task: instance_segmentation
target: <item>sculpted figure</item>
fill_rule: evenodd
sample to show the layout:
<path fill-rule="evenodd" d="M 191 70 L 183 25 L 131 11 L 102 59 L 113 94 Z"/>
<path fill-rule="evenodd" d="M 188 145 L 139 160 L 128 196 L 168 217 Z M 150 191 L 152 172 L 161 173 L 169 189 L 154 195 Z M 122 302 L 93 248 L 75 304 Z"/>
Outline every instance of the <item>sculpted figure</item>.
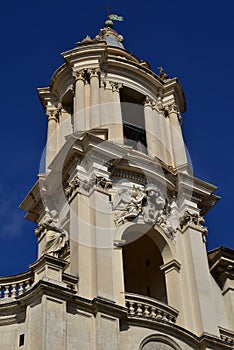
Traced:
<path fill-rule="evenodd" d="M 118 194 L 118 196 L 115 201 L 113 205 L 113 210 L 117 209 L 119 211 L 116 215 L 115 222 L 117 226 L 121 223 L 123 223 L 127 219 L 133 219 L 137 217 L 142 211 L 142 209 L 143 201 L 146 196 L 145 192 L 139 188 L 134 186 L 133 189 L 121 189 Z"/>
<path fill-rule="evenodd" d="M 68 244 L 68 235 L 67 231 L 62 228 L 58 221 L 58 214 L 56 210 L 52 210 L 49 214 L 46 215 L 44 219 L 40 225 L 42 227 L 46 230 L 46 245 L 44 250 L 44 254 L 45 253 L 52 255 L 56 257 L 59 257 L 64 250 L 65 248 Z"/>
<path fill-rule="evenodd" d="M 158 67 L 159 73 L 160 78 L 163 80 L 169 79 L 169 76 L 167 75 L 162 67 Z"/>

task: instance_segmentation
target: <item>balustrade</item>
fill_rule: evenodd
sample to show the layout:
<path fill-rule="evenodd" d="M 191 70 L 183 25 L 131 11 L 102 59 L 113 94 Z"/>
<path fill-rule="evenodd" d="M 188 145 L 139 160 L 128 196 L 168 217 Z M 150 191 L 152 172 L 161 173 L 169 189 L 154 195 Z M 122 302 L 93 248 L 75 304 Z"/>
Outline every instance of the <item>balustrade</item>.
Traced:
<path fill-rule="evenodd" d="M 32 287 L 33 283 L 33 279 L 34 279 L 32 271 L 29 271 L 24 273 L 12 276 L 2 277 L 0 279 L 0 299 L 13 298 L 14 298 L 23 294 L 29 289 Z"/>
<path fill-rule="evenodd" d="M 175 323 L 178 315 L 178 311 L 164 303 L 152 298 L 147 296 L 130 293 L 125 293 L 125 298 L 126 306 L 128 310 L 128 315 L 131 317 L 140 317 L 149 318 L 157 320 L 161 320 L 173 323 Z"/>

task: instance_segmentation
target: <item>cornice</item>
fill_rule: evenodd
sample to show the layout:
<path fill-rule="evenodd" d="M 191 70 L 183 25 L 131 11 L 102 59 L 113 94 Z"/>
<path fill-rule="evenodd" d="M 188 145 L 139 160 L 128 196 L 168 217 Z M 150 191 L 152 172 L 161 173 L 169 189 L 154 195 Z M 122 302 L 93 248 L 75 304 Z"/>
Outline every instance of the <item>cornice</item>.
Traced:
<path fill-rule="evenodd" d="M 220 247 L 208 252 L 208 258 L 210 270 L 211 273 L 222 290 L 227 279 L 233 280 L 234 278 L 234 250 L 228 248 L 222 247 Z"/>
<path fill-rule="evenodd" d="M 127 319 L 124 323 L 124 327 L 130 326 L 144 327 L 144 328 L 159 332 L 168 336 L 172 336 L 175 340 L 177 339 L 186 344 L 194 349 L 205 349 L 209 347 L 209 349 L 224 350 L 233 350 L 233 345 L 229 342 L 219 338 L 220 337 L 210 335 L 203 333 L 200 337 L 191 332 L 184 328 L 176 324 L 162 320 L 158 320 L 150 319 L 146 317 L 142 317 L 132 316 L 128 315 Z"/>

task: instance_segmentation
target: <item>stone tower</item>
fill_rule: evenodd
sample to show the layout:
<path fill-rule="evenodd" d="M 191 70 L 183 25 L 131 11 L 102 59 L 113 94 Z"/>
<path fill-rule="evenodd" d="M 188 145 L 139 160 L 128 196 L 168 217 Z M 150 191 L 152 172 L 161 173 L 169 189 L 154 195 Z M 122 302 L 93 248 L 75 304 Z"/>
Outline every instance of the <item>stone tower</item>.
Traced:
<path fill-rule="evenodd" d="M 214 186 L 194 177 L 188 160 L 181 129 L 182 113 L 186 111 L 185 96 L 177 78 L 169 78 L 161 67 L 158 74 L 153 72 L 146 61 L 141 61 L 123 47 L 123 37 L 107 25 L 93 40 L 88 36 L 73 49 L 62 54 L 65 62 L 53 75 L 49 87 L 37 89 L 48 120 L 47 142 L 43 170 L 39 175 L 38 180 L 22 203 L 21 208 L 27 212 L 26 218 L 37 223 L 38 258 L 26 273 L 1 279 L 0 330 L 2 348 L 37 350 L 45 349 L 125 350 L 232 349 L 234 336 L 234 295 L 233 276 L 234 252 L 227 248 L 217 248 L 207 254 L 205 242 L 207 233 L 203 217 L 218 200 Z"/>

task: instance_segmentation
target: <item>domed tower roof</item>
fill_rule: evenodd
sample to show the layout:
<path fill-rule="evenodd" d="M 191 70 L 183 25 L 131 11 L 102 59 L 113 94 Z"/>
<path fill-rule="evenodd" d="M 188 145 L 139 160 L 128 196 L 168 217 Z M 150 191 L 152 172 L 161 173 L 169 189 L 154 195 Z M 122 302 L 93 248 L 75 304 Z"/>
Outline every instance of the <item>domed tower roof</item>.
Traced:
<path fill-rule="evenodd" d="M 38 90 L 41 101 L 48 116 L 52 113 L 60 139 L 59 145 L 51 156 L 46 157 L 48 165 L 65 142 L 65 135 L 97 129 L 97 133 L 104 129 L 108 130 L 108 141 L 125 146 L 133 147 L 137 150 L 142 149 L 152 158 L 156 157 L 172 168 L 187 164 L 183 140 L 180 128 L 181 115 L 186 109 L 186 101 L 183 91 L 177 78 L 170 78 L 161 67 L 158 74 L 152 71 L 148 63 L 139 59 L 133 54 L 125 49 L 123 45 L 123 36 L 113 29 L 111 18 L 105 21 L 105 25 L 94 38 L 87 36 L 77 44 L 75 48 L 62 53 L 65 63 L 55 71 L 51 79 L 49 87 Z M 180 155 L 175 155 L 175 147 Z M 66 128 L 63 121 L 66 120 Z M 172 137 L 175 139 L 172 144 Z"/>

